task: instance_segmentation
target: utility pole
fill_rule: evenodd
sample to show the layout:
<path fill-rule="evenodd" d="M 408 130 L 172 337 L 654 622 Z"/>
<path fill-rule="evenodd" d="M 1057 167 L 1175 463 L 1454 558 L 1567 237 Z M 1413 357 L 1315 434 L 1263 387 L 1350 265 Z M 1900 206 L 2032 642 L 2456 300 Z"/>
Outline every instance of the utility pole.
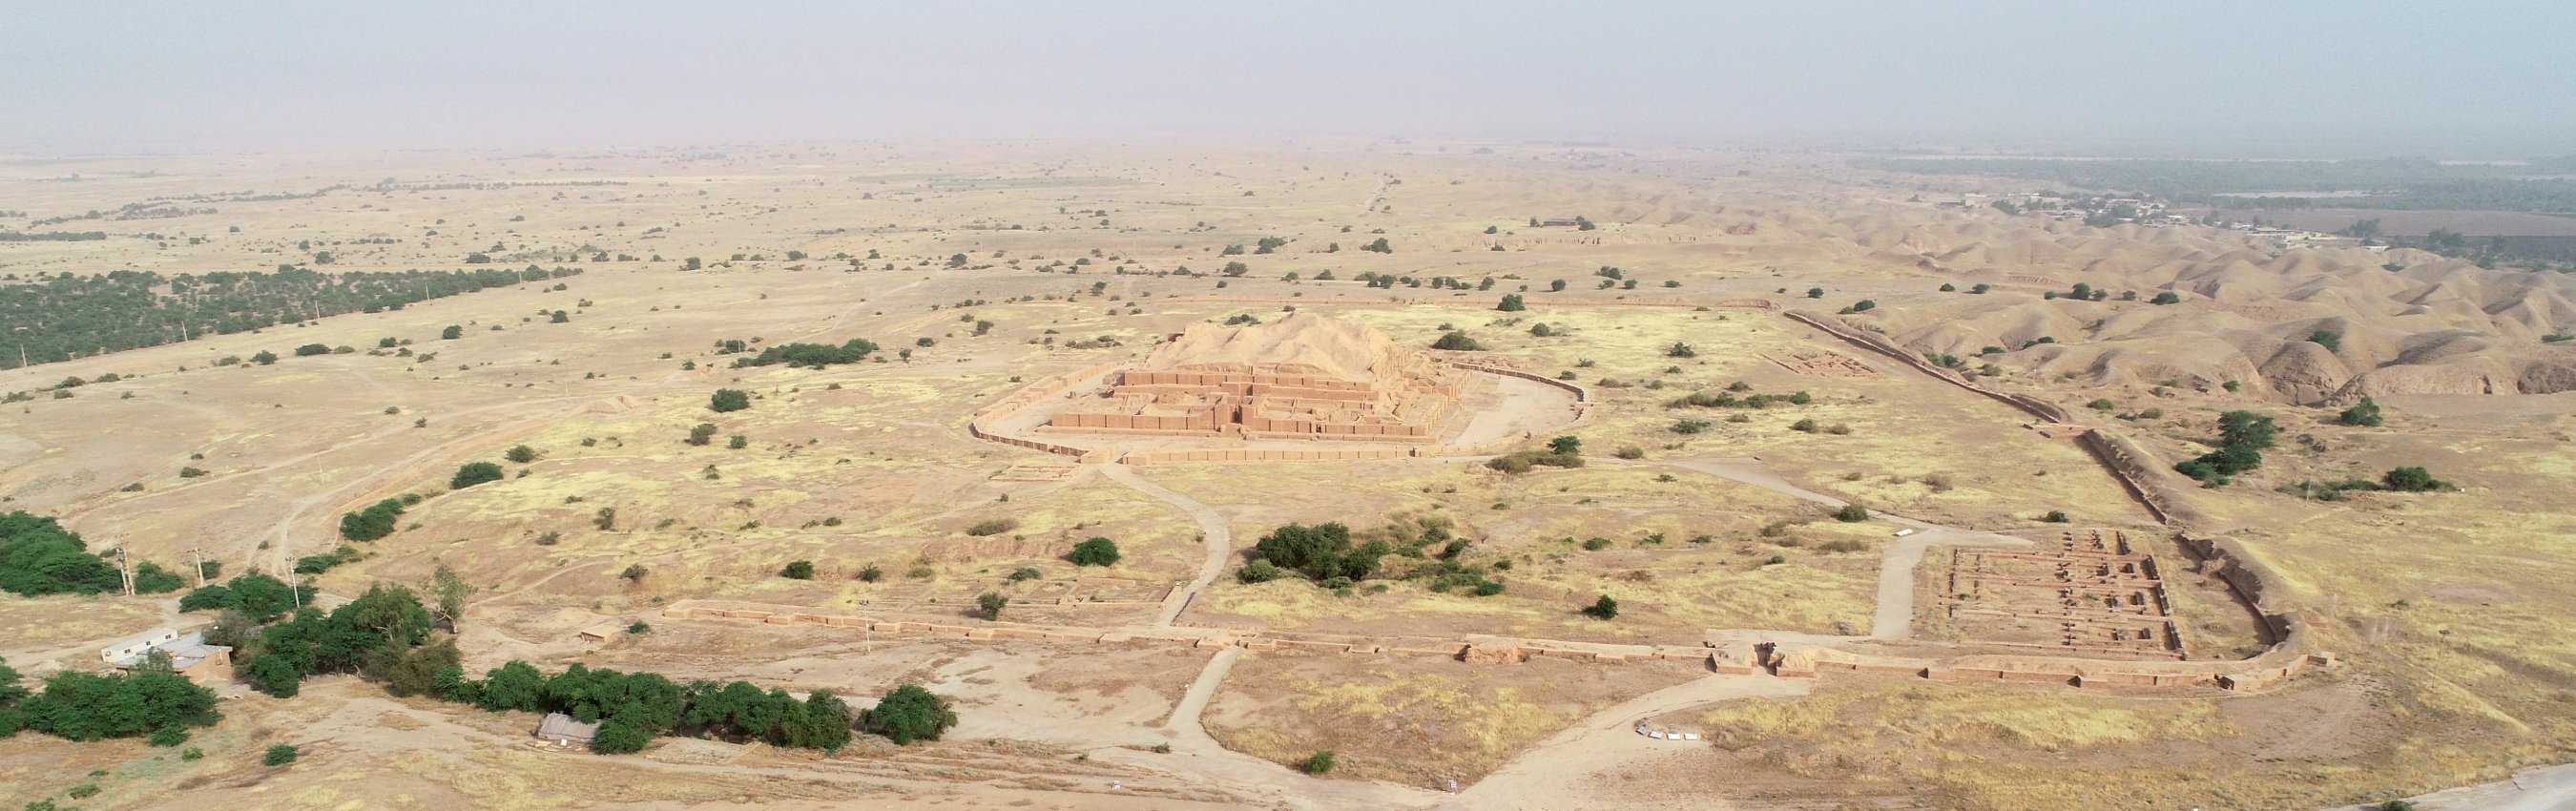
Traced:
<path fill-rule="evenodd" d="M 116 550 L 122 583 L 122 593 L 127 596 L 135 595 L 133 576 L 127 550 L 121 546 Z"/>
<path fill-rule="evenodd" d="M 203 555 L 201 549 L 197 547 L 191 547 L 192 568 L 195 572 L 198 587 L 202 588 L 206 583 Z"/>

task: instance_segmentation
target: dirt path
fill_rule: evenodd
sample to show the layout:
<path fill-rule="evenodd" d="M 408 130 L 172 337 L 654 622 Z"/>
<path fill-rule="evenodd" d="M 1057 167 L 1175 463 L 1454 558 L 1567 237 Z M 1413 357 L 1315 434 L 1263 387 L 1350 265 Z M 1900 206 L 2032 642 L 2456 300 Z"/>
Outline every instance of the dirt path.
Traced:
<path fill-rule="evenodd" d="M 1914 614 L 1916 586 L 1914 572 L 1927 548 L 1934 545 L 1975 545 L 2028 546 L 2030 541 L 2003 535 L 1946 526 L 1874 510 L 1871 519 L 1893 523 L 1914 531 L 1890 543 L 1882 556 L 1870 636 L 1880 640 L 1900 640 L 1908 637 Z M 1839 509 L 1848 501 L 1799 487 L 1766 468 L 1758 459 L 1702 459 L 1667 462 L 1669 466 L 1720 477 Z"/>
<path fill-rule="evenodd" d="M 1658 755 L 1684 755 L 1707 744 L 1651 739 L 1633 730 L 1639 719 L 1742 698 L 1802 695 L 1808 692 L 1811 681 L 1753 676 L 1713 675 L 1657 691 L 1599 711 L 1539 742 L 1472 787 L 1437 807 L 1444 809 L 1544 809 L 1562 811 L 1637 807 L 1631 800 L 1581 796 L 1592 792 L 1578 791 L 1579 782 L 1606 770 L 1627 766 Z M 1704 805 L 1705 798 L 1694 803 L 1693 808 L 1732 807 Z"/>
<path fill-rule="evenodd" d="M 2576 763 L 2552 766 L 2533 767 L 2516 772 L 2507 780 L 2434 792 L 2407 798 L 2420 811 L 2576 811 Z M 2337 806 L 2321 811 L 2367 811 L 2380 807 L 2377 803 Z"/>
<path fill-rule="evenodd" d="M 1111 463 L 1100 466 L 1109 479 L 1181 509 L 1200 526 L 1206 548 L 1206 556 L 1196 578 L 1190 584 L 1167 597 L 1154 622 L 1155 627 L 1170 627 L 1198 593 L 1210 586 L 1222 573 L 1232 549 L 1229 528 L 1222 516 L 1200 502 L 1146 480 L 1136 474 L 1130 466 Z"/>
<path fill-rule="evenodd" d="M 1096 750 L 1092 756 L 1118 763 L 1158 769 L 1220 783 L 1228 790 L 1253 793 L 1282 807 L 1296 809 L 1406 809 L 1431 807 L 1446 795 L 1384 783 L 1347 780 L 1330 780 L 1301 774 L 1272 762 L 1226 749 L 1205 731 L 1200 716 L 1244 650 L 1229 646 L 1216 653 L 1177 704 L 1162 731 L 1171 736 L 1172 753 L 1156 755 L 1124 750 Z"/>

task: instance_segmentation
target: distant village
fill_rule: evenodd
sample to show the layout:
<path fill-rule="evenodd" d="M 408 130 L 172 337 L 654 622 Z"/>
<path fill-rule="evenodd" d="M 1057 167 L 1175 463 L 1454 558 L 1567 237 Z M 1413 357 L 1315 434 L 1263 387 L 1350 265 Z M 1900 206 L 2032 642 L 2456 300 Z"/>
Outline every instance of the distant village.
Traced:
<path fill-rule="evenodd" d="M 2340 234 L 2275 227 L 2221 217 L 2214 211 L 2201 219 L 2171 211 L 2165 200 L 2145 196 L 2129 197 L 2066 194 L 2057 192 L 2027 192 L 2001 195 L 1965 193 L 1954 200 L 1938 201 L 1935 207 L 1968 210 L 1991 208 L 2013 215 L 2041 217 L 2061 221 L 2078 221 L 2097 227 L 2131 224 L 2152 227 L 2168 227 L 2197 225 L 2244 232 L 2270 241 L 2277 247 L 2327 246 L 2362 247 L 2383 252 L 2387 246 Z"/>

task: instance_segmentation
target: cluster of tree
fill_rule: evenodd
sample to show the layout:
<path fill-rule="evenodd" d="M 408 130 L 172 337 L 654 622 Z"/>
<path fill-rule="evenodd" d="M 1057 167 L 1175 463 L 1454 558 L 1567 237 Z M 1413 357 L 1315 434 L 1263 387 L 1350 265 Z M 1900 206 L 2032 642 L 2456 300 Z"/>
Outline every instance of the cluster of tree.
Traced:
<path fill-rule="evenodd" d="M 40 363 L 172 343 L 209 334 L 230 334 L 353 312 L 374 312 L 483 289 L 576 274 L 579 270 L 560 268 L 550 271 L 532 266 L 523 270 L 425 271 L 324 273 L 285 266 L 274 273 L 232 272 L 168 276 L 140 271 L 40 276 L 22 284 L 0 285 L 0 324 L 25 328 L 12 336 L 23 341 L 27 362 Z M 14 351 L 0 360 L 0 368 L 14 368 L 20 360 Z"/>
<path fill-rule="evenodd" d="M 2339 501 L 2347 491 L 2429 492 L 2456 489 L 2451 483 L 2436 478 L 2425 468 L 2416 465 L 2390 469 L 2377 481 L 2356 478 L 2337 481 L 2302 481 L 2277 488 L 2282 492 L 2323 501 Z"/>
<path fill-rule="evenodd" d="M 108 236 L 101 231 L 71 232 L 60 231 L 38 232 L 0 231 L 0 243 L 11 242 L 87 241 L 102 241 Z"/>
<path fill-rule="evenodd" d="M 398 694 L 421 693 L 494 711 L 557 712 L 600 726 L 591 744 L 594 753 L 615 754 L 641 751 L 658 735 L 679 735 L 836 751 L 851 740 L 853 716 L 849 708 L 828 690 L 816 691 L 800 702 L 781 689 L 764 691 L 747 682 L 679 684 L 658 673 L 591 669 L 577 663 L 551 676 L 524 662 L 513 660 L 487 672 L 482 680 L 468 680 L 453 660 L 453 648 L 442 639 L 441 666 L 425 675 L 409 671 L 387 686 Z"/>
<path fill-rule="evenodd" d="M 2278 430 L 2271 418 L 2248 411 L 2227 411 L 2220 416 L 2219 449 L 2175 465 L 2176 471 L 2201 482 L 2208 487 L 2218 487 L 2229 483 L 2234 475 L 2260 466 L 2262 461 L 2260 451 L 2272 447 Z"/>
<path fill-rule="evenodd" d="M 783 364 L 791 366 L 820 369 L 830 365 L 857 363 L 880 347 L 863 338 L 854 338 L 838 346 L 813 343 L 791 343 L 769 346 L 753 357 L 736 359 L 732 365 L 737 368 Z"/>
<path fill-rule="evenodd" d="M 1489 578 L 1484 567 L 1461 562 L 1460 557 L 1472 544 L 1454 534 L 1447 518 L 1399 518 L 1363 536 L 1357 536 L 1344 524 L 1334 522 L 1310 526 L 1292 523 L 1276 528 L 1258 540 L 1252 558 L 1236 572 L 1239 582 L 1262 583 L 1294 575 L 1328 588 L 1343 589 L 1360 580 L 1389 577 L 1421 581 L 1433 592 L 1461 591 L 1482 597 L 1502 593 L 1504 585 Z"/>
<path fill-rule="evenodd" d="M 1812 402 L 1812 396 L 1803 390 L 1785 394 L 1756 393 L 1738 397 L 1739 393 L 1750 391 L 1749 384 L 1738 382 L 1730 385 L 1725 391 L 1711 392 L 1696 392 L 1676 399 L 1666 404 L 1668 408 L 1700 407 L 1705 408 L 1739 408 L 1764 409 L 1776 404 L 1805 405 Z"/>
<path fill-rule="evenodd" d="M 124 585 L 122 572 L 102 556 L 88 552 L 81 536 L 61 527 L 55 519 L 18 511 L 0 514 L 0 590 L 29 597 L 60 593 L 91 594 L 121 591 Z M 146 561 L 136 567 L 137 591 L 156 593 L 176 590 L 184 585 L 177 575 Z"/>
<path fill-rule="evenodd" d="M 32 693 L 20 684 L 19 673 L 0 662 L 0 738 L 27 729 L 79 742 L 160 734 L 211 725 L 220 719 L 214 693 L 163 667 L 148 664 L 121 675 L 105 675 L 66 669 L 47 678 L 41 691 Z"/>
<path fill-rule="evenodd" d="M 310 584 L 292 586 L 265 574 L 251 573 L 237 576 L 224 583 L 207 585 L 191 591 L 180 599 L 179 609 L 185 612 L 212 610 L 237 612 L 250 622 L 264 623 L 284 615 L 298 606 L 312 601 L 315 591 Z"/>
<path fill-rule="evenodd" d="M 709 410 L 721 413 L 743 410 L 750 408 L 750 399 L 748 393 L 734 389 L 718 389 L 711 394 Z"/>

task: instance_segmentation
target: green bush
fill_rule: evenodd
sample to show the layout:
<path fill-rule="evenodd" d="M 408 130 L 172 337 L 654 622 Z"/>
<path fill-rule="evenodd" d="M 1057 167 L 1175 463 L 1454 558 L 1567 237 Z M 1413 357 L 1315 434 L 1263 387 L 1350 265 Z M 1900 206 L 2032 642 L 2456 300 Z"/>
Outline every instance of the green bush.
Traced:
<path fill-rule="evenodd" d="M 397 529 L 397 518 L 404 512 L 405 506 L 397 499 L 385 499 L 359 511 L 343 514 L 338 530 L 343 538 L 355 541 L 372 541 L 385 537 Z"/>
<path fill-rule="evenodd" d="M 814 566 L 812 562 L 807 560 L 796 560 L 785 565 L 780 571 L 780 576 L 785 578 L 803 580 L 811 580 L 814 576 Z"/>
<path fill-rule="evenodd" d="M 1599 620 L 1608 620 L 1613 619 L 1619 614 L 1619 607 L 1617 601 L 1609 595 L 1604 594 L 1599 596 L 1595 603 L 1582 609 L 1581 613 Z"/>
<path fill-rule="evenodd" d="M 515 464 L 527 464 L 536 460 L 539 455 L 533 448 L 524 444 L 511 447 L 505 454 L 505 460 Z"/>
<path fill-rule="evenodd" d="M 2401 492 L 2425 492 L 2450 489 L 2449 484 L 2433 477 L 2426 468 L 2409 466 L 2396 468 L 2386 472 L 2381 483 L 2389 490 Z"/>
<path fill-rule="evenodd" d="M 486 461 L 477 461 L 460 466 L 450 480 L 451 489 L 462 489 L 483 483 L 504 479 L 503 470 L 498 464 Z"/>
<path fill-rule="evenodd" d="M 1302 761 L 1297 764 L 1298 770 L 1309 775 L 1320 776 L 1330 772 L 1336 764 L 1335 753 L 1331 750 L 1318 750 Z"/>
<path fill-rule="evenodd" d="M 1091 566 L 1108 566 L 1116 564 L 1121 558 L 1121 553 L 1114 542 L 1104 537 L 1093 537 L 1077 544 L 1065 558 L 1076 565 Z"/>
<path fill-rule="evenodd" d="M 272 767 L 284 766 L 293 762 L 298 759 L 300 753 L 298 747 L 288 744 L 277 744 L 269 747 L 265 750 L 262 761 L 264 765 Z"/>
<path fill-rule="evenodd" d="M 1857 503 L 1848 503 L 1833 513 L 1833 517 L 1838 521 L 1849 523 L 1855 523 L 1869 520 L 1871 516 L 1870 512 L 1863 506 Z"/>
<path fill-rule="evenodd" d="M 2366 396 L 2355 405 L 2341 412 L 2337 419 L 2338 424 L 2359 427 L 2380 427 L 2384 423 L 2380 406 L 2372 399 Z"/>
<path fill-rule="evenodd" d="M 1437 350 L 1460 351 L 1481 351 L 1485 348 L 1478 342 L 1459 330 L 1445 333 L 1432 344 L 1431 348 Z"/>
<path fill-rule="evenodd" d="M 905 684 L 886 694 L 877 704 L 862 715 L 862 726 L 869 732 L 881 735 L 900 745 L 922 740 L 937 740 L 947 729 L 957 724 L 958 718 L 946 701 L 916 685 Z"/>
<path fill-rule="evenodd" d="M 709 409 L 715 412 L 722 413 L 748 409 L 750 405 L 749 395 L 743 391 L 729 388 L 717 390 L 711 395 Z"/>

